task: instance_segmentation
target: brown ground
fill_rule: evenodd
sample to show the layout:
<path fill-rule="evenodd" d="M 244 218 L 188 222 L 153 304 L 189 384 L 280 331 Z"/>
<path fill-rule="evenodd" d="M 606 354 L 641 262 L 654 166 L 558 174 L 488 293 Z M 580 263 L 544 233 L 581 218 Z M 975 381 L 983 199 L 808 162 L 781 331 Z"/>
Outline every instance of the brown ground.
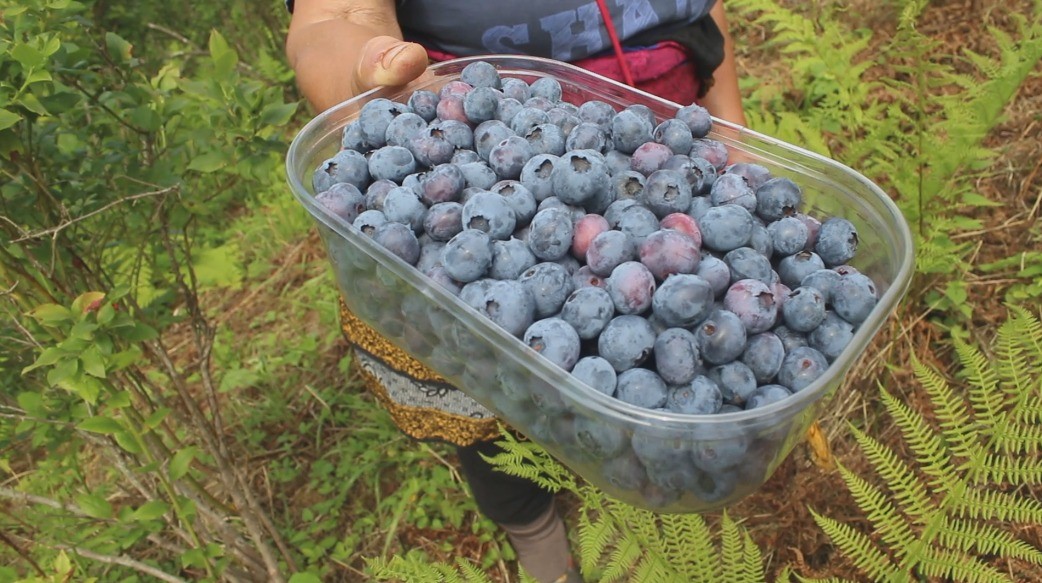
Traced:
<path fill-rule="evenodd" d="M 899 438 L 875 399 L 877 384 L 917 405 L 923 400 L 907 366 L 888 367 L 884 364 L 908 363 L 913 353 L 930 367 L 950 373 L 951 361 L 946 352 L 928 350 L 946 337 L 928 313 L 915 312 L 917 302 L 907 302 L 908 307 L 897 314 L 834 399 L 830 412 L 820 420 L 825 452 L 801 444 L 760 491 L 737 504 L 728 511 L 744 525 L 764 554 L 769 581 L 787 565 L 803 576 L 863 579 L 849 561 L 835 552 L 829 540 L 815 524 L 809 510 L 867 529 L 868 521 L 859 513 L 833 464 L 837 463 L 867 476 L 868 468 L 845 426 L 854 423 L 887 444 L 899 445 Z M 1007 111 L 1007 118 L 987 141 L 1000 154 L 990 169 L 976 178 L 980 193 L 1003 204 L 985 214 L 986 229 L 966 236 L 979 241 L 975 261 L 980 264 L 1037 247 L 1040 194 L 1042 187 L 1042 118 L 1042 76 L 1036 75 L 1021 89 Z M 988 53 L 987 34 L 981 34 L 981 22 L 1000 27 L 1008 25 L 1009 10 L 1031 11 L 1029 2 L 1000 3 L 983 1 L 933 2 L 920 30 L 944 40 L 953 53 L 964 47 Z M 976 307 L 973 324 L 984 335 L 1006 316 L 1001 304 L 1005 287 L 1012 281 L 1009 274 L 967 274 Z M 443 554 L 446 561 L 458 556 L 477 558 L 485 553 L 489 545 L 468 532 L 405 529 L 398 539 L 407 546 L 427 548 L 436 557 L 445 540 L 453 541 L 453 552 Z M 270 289 L 260 293 L 278 295 L 278 289 L 293 282 L 295 269 L 322 254 L 315 237 L 287 251 L 286 271 Z M 850 3 L 850 13 L 884 37 L 893 20 L 885 3 L 858 1 Z M 765 51 L 748 49 L 739 53 L 740 66 L 747 72 L 769 80 L 778 63 Z M 1042 572 L 1013 563 L 1007 569 L 1017 581 L 1042 580 Z M 249 303 L 268 303 L 262 296 L 230 298 L 228 305 L 249 313 Z M 765 32 L 747 24 L 735 33 L 756 46 Z M 1037 527 L 1018 534 L 1037 547 L 1042 547 L 1042 533 Z M 497 581 L 514 581 L 506 575 L 507 565 L 501 565 L 496 575 Z M 359 580 L 357 569 L 344 569 L 344 580 Z M 335 375 L 337 355 L 331 355 L 326 370 Z"/>

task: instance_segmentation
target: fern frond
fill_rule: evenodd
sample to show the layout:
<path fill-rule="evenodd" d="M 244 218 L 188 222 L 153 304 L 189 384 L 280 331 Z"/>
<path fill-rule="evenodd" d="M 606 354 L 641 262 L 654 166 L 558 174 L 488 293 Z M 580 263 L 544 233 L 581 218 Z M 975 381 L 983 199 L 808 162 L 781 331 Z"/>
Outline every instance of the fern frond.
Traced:
<path fill-rule="evenodd" d="M 952 509 L 953 515 L 981 520 L 997 520 L 1021 523 L 1042 523 L 1042 504 L 1034 499 L 983 487 L 968 488 L 957 506 Z"/>
<path fill-rule="evenodd" d="M 965 553 L 972 553 L 978 555 L 995 555 L 1008 558 L 1014 558 L 1042 565 L 1042 552 L 1023 541 L 1014 537 L 1012 533 L 984 523 L 959 520 L 946 520 L 938 533 L 937 542 L 944 547 Z"/>
<path fill-rule="evenodd" d="M 906 520 L 889 501 L 885 493 L 842 465 L 837 463 L 837 469 L 860 509 L 865 513 L 865 517 L 872 523 L 874 530 L 882 540 L 900 556 L 912 543 L 916 537 Z"/>
<path fill-rule="evenodd" d="M 721 517 L 721 545 L 720 549 L 721 567 L 722 572 L 728 580 L 739 581 L 743 563 L 743 541 L 737 526 L 725 511 Z"/>
<path fill-rule="evenodd" d="M 829 537 L 845 556 L 849 557 L 859 569 L 867 574 L 872 581 L 883 582 L 899 582 L 907 580 L 903 573 L 892 564 L 888 555 L 877 547 L 868 536 L 845 524 L 811 510 L 812 517 L 818 525 Z"/>
<path fill-rule="evenodd" d="M 943 438 L 954 455 L 969 459 L 983 454 L 982 449 L 976 439 L 978 429 L 970 410 L 963 399 L 957 397 L 943 377 L 935 371 L 923 365 L 913 353 L 911 364 L 915 377 L 926 391 L 930 398 Z"/>
<path fill-rule="evenodd" d="M 723 577 L 715 548 L 712 543 L 713 537 L 711 531 L 703 518 L 696 514 L 666 514 L 660 518 L 662 535 L 665 540 L 675 542 L 666 548 L 665 557 L 676 568 L 686 581 L 717 581 Z"/>
<path fill-rule="evenodd" d="M 924 550 L 916 569 L 927 577 L 936 580 L 946 580 L 963 581 L 967 583 L 1012 583 L 1011 579 L 1004 573 L 972 556 L 952 550 L 943 550 L 929 547 Z"/>
<path fill-rule="evenodd" d="M 932 477 L 935 488 L 945 490 L 954 482 L 960 481 L 950 464 L 950 455 L 944 444 L 922 415 L 881 388 L 880 397 L 890 415 L 900 429 L 905 440 L 911 448 L 921 469 Z"/>
<path fill-rule="evenodd" d="M 905 513 L 920 521 L 933 511 L 933 505 L 926 487 L 919 481 L 918 477 L 904 461 L 899 458 L 892 450 L 851 425 L 851 430 L 856 441 L 877 473 L 892 492 Z"/>
<path fill-rule="evenodd" d="M 642 555 L 642 550 L 636 537 L 628 533 L 623 532 L 614 549 L 609 553 L 607 563 L 603 566 L 602 581 L 609 581 L 624 580 L 633 568 Z"/>
<path fill-rule="evenodd" d="M 596 567 L 599 559 L 618 534 L 615 521 L 608 515 L 602 512 L 592 511 L 584 505 L 581 511 L 578 526 L 578 533 L 577 538 L 580 562 L 580 567 L 583 572 L 592 572 Z"/>

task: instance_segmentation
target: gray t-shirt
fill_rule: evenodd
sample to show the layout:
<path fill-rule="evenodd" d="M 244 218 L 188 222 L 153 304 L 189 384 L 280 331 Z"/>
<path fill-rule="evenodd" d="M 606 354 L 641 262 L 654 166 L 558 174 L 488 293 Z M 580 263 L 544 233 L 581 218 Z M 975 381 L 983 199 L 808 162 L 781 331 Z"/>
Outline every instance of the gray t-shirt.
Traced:
<path fill-rule="evenodd" d="M 406 38 L 444 52 L 459 56 L 486 54 L 521 54 L 553 58 L 565 61 L 575 61 L 610 49 L 611 43 L 596 0 L 512 0 L 504 2 L 483 2 L 479 0 L 399 0 L 397 7 L 398 19 Z M 715 0 L 605 0 L 616 30 L 621 41 L 650 30 L 669 31 L 692 23 L 708 13 Z"/>

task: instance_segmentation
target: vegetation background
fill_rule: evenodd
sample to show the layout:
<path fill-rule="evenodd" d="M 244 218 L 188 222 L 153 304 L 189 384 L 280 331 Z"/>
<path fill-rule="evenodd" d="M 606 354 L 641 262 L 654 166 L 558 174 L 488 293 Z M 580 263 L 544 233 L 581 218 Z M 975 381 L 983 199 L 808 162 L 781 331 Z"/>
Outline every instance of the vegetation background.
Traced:
<path fill-rule="evenodd" d="M 309 118 L 281 52 L 287 19 L 281 1 L 214 3 L 0 0 L 0 353 L 0 581 L 259 581 L 466 580 L 517 581 L 512 551 L 496 528 L 477 514 L 448 448 L 409 442 L 359 387 L 338 332 L 334 282 L 313 225 L 286 188 L 281 162 L 292 136 Z M 722 513 L 677 519 L 649 516 L 608 501 L 535 452 L 519 446 L 559 489 L 585 573 L 590 580 L 789 580 L 796 577 L 904 581 L 1042 581 L 1041 413 L 1042 327 L 1038 325 L 1042 188 L 1042 3 L 1035 1 L 852 1 L 728 0 L 751 127 L 835 158 L 866 174 L 893 195 L 916 233 L 918 270 L 912 292 L 834 399 L 818 430 L 786 460 L 761 491 Z"/>

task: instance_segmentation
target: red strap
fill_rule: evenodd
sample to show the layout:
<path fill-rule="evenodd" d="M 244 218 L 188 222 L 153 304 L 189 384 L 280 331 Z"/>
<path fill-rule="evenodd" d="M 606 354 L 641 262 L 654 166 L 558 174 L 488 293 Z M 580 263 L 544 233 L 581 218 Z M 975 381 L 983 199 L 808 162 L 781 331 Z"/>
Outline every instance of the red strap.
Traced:
<path fill-rule="evenodd" d="M 635 86 L 634 80 L 628 64 L 625 58 L 621 44 L 606 4 L 606 0 L 597 0 L 597 4 L 606 27 L 607 32 L 610 39 L 617 59 L 621 68 L 624 81 L 628 85 Z"/>

